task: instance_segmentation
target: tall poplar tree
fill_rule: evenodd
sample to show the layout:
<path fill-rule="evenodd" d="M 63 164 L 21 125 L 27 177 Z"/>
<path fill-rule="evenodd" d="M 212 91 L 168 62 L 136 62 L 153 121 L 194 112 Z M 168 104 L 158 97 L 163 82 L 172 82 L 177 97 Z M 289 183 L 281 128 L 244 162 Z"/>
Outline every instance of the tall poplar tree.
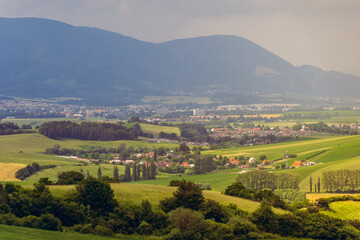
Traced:
<path fill-rule="evenodd" d="M 99 164 L 98 173 L 98 178 L 101 179 L 102 173 L 100 165 Z"/>
<path fill-rule="evenodd" d="M 310 186 L 310 193 L 312 193 L 312 185 L 313 185 L 312 181 L 312 177 L 310 175 L 310 184 L 309 182 Z"/>

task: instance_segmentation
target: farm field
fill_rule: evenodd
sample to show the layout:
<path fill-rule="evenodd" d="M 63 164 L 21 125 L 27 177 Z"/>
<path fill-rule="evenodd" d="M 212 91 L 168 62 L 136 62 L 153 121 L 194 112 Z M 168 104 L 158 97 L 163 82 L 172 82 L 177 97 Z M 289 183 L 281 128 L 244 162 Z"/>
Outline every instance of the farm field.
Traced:
<path fill-rule="evenodd" d="M 34 240 L 32 239 L 41 240 L 49 240 L 47 239 L 58 240 L 70 239 L 79 240 L 104 240 L 108 239 L 129 240 L 155 240 L 160 238 L 152 236 L 127 235 L 117 235 L 110 237 L 103 237 L 90 234 L 84 234 L 73 232 L 68 232 L 64 231 L 62 232 L 56 231 L 52 231 L 36 229 L 21 227 L 14 226 L 0 225 L 0 238 L 5 240 Z"/>
<path fill-rule="evenodd" d="M 314 201 L 320 198 L 328 198 L 332 197 L 348 195 L 353 196 L 359 196 L 359 194 L 355 194 L 343 193 L 345 194 L 339 193 L 307 193 L 306 196 L 306 198 L 310 200 L 310 201 Z"/>
<path fill-rule="evenodd" d="M 115 197 L 117 201 L 129 204 L 133 204 L 140 205 L 142 200 L 148 200 L 156 209 L 159 204 L 159 201 L 167 197 L 172 197 L 172 192 L 176 190 L 176 187 L 160 186 L 151 185 L 143 184 L 119 183 L 114 183 L 110 185 L 114 191 Z M 247 211 L 253 211 L 259 207 L 260 203 L 245 199 L 224 195 L 219 192 L 213 191 L 203 191 L 205 198 L 211 199 L 217 201 L 222 204 L 225 205 L 232 203 L 236 204 L 240 209 Z M 60 197 L 71 191 L 75 186 L 49 186 L 50 190 L 54 196 Z M 286 211 L 279 209 L 275 209 L 276 213 L 282 213 Z"/>
<path fill-rule="evenodd" d="M 231 173 L 226 173 L 222 172 L 205 174 L 197 175 L 170 175 L 170 174 L 162 176 L 161 175 L 155 180 L 146 180 L 138 182 L 132 182 L 129 184 L 147 184 L 163 186 L 168 186 L 171 180 L 179 180 L 184 179 L 192 181 L 199 183 L 208 184 L 210 185 L 213 191 L 217 191 L 221 192 L 225 190 L 228 186 L 235 182 L 236 174 L 239 170 L 235 171 L 237 172 Z"/>
<path fill-rule="evenodd" d="M 172 148 L 179 145 L 176 144 L 160 143 L 151 144 L 147 143 L 143 140 L 139 141 L 122 140 L 118 141 L 96 141 L 70 140 L 54 140 L 35 133 L 31 134 L 21 134 L 0 136 L 0 163 L 12 164 L 14 170 L 18 165 L 14 164 L 21 164 L 21 166 L 36 162 L 41 165 L 56 165 L 58 168 L 44 170 L 34 175 L 22 183 L 26 183 L 30 184 L 42 177 L 49 177 L 52 179 L 56 179 L 58 172 L 71 170 L 78 171 L 82 168 L 85 173 L 88 169 L 91 175 L 97 176 L 97 172 L 98 166 L 83 166 L 83 161 L 59 157 L 52 155 L 47 155 L 43 154 L 46 148 L 50 148 L 57 144 L 64 148 L 81 149 L 85 149 L 89 146 L 118 147 L 122 142 L 128 147 L 132 146 L 136 149 L 140 147 L 144 148 L 146 147 L 150 148 L 163 146 Z M 1 181 L 15 181 L 14 175 L 16 171 L 11 172 L 11 169 L 6 164 L 7 170 L 3 169 L 4 173 L 4 178 L 0 180 Z M 112 176 L 112 165 L 104 165 L 102 168 L 104 176 Z M 124 169 L 120 167 L 120 175 Z"/>
<path fill-rule="evenodd" d="M 290 154 L 297 154 L 297 158 L 288 160 L 290 164 L 296 159 L 300 160 L 305 157 L 314 154 L 323 150 L 328 150 L 310 159 L 310 160 L 319 164 L 314 166 L 285 170 L 286 171 L 297 173 L 300 175 L 300 190 L 305 192 L 309 191 L 309 180 L 310 174 L 314 180 L 321 176 L 322 172 L 327 170 L 344 168 L 351 169 L 356 169 L 360 168 L 360 136 L 329 136 L 326 138 L 321 138 L 309 140 L 287 142 L 276 144 L 258 146 L 237 148 L 212 150 L 210 151 L 204 151 L 203 154 L 215 154 L 230 157 L 243 155 L 246 157 L 254 157 L 258 159 L 260 155 L 266 155 L 269 160 L 282 159 L 286 151 Z"/>
<path fill-rule="evenodd" d="M 155 136 L 158 137 L 160 132 L 170 133 L 174 133 L 178 136 L 180 136 L 180 131 L 178 127 L 159 126 L 158 125 L 146 124 L 140 123 L 140 126 L 143 132 L 147 133 L 151 133 Z"/>
<path fill-rule="evenodd" d="M 339 218 L 344 220 L 349 219 L 353 220 L 354 219 L 360 220 L 360 202 L 354 201 L 342 201 L 338 202 L 334 202 L 329 205 L 331 210 L 329 211 L 323 211 L 321 212 L 331 217 Z"/>
<path fill-rule="evenodd" d="M 15 178 L 15 173 L 20 169 L 25 167 L 26 166 L 25 164 L 7 163 L 0 163 L 0 181 L 20 181 L 20 180 Z"/>
<path fill-rule="evenodd" d="M 208 97 L 200 97 L 180 96 L 145 96 L 142 100 L 143 103 L 149 103 L 156 102 L 164 104 L 180 104 L 189 103 L 206 104 L 210 104 L 214 102 Z"/>

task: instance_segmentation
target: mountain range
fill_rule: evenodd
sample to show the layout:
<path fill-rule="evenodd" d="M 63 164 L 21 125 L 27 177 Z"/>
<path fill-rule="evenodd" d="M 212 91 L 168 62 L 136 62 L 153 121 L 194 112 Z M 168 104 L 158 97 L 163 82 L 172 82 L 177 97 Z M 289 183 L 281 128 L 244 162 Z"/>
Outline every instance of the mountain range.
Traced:
<path fill-rule="evenodd" d="M 293 65 L 249 40 L 235 36 L 219 35 L 175 40 L 161 43 L 145 42 L 116 33 L 89 27 L 77 27 L 54 20 L 34 18 L 0 18 L 0 95 L 9 97 L 44 98 L 78 98 L 93 104 L 121 104 L 140 103 L 143 96 L 208 96 L 221 102 L 221 96 L 237 95 L 243 97 L 233 98 L 232 103 L 241 104 L 254 96 L 287 95 L 318 97 L 359 97 L 360 77 L 333 71 L 327 72 L 316 67 L 307 65 L 298 67 Z"/>

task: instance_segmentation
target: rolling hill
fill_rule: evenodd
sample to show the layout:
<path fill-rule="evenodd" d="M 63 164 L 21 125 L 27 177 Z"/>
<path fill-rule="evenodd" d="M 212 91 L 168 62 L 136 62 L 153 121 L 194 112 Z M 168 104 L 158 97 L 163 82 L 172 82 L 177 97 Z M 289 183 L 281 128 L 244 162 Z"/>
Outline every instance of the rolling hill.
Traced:
<path fill-rule="evenodd" d="M 305 94 L 309 96 L 340 97 L 358 97 L 357 89 L 360 89 L 360 78 L 350 75 L 337 72 L 325 72 L 318 68 L 311 66 L 296 67 L 272 53 L 250 41 L 241 37 L 220 35 L 176 40 L 157 44 L 142 41 L 116 33 L 88 27 L 77 27 L 53 20 L 33 18 L 0 18 L 0 95 L 13 97 L 48 98 L 62 97 L 81 98 L 87 103 L 98 105 L 110 105 L 140 103 L 142 96 L 169 96 L 173 95 L 208 96 L 220 102 L 228 102 L 247 103 L 257 101 L 258 96 L 276 94 Z M 233 97 L 224 99 L 224 93 Z"/>

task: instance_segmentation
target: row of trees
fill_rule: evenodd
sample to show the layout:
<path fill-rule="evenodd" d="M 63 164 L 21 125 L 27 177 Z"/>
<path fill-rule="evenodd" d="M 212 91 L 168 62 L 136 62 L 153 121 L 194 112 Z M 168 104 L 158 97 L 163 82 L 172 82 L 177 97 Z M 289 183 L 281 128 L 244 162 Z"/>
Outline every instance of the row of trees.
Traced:
<path fill-rule="evenodd" d="M 346 125 L 340 126 L 342 127 L 337 127 L 333 125 L 330 126 L 323 122 L 319 122 L 317 123 L 309 124 L 305 124 L 310 130 L 320 132 L 324 132 L 338 134 L 352 135 L 356 135 L 358 130 L 350 128 L 350 126 Z M 299 130 L 301 129 L 303 124 L 297 124 L 293 126 L 293 130 Z"/>
<path fill-rule="evenodd" d="M 250 188 L 254 190 L 260 190 L 266 188 L 273 190 L 278 189 L 299 189 L 298 184 L 299 186 L 300 179 L 298 174 L 289 173 L 285 172 L 273 172 L 263 171 L 257 170 L 259 171 L 249 171 L 245 173 L 239 174 L 237 178 L 237 181 L 241 182 L 246 188 Z"/>
<path fill-rule="evenodd" d="M 340 169 L 338 170 L 332 170 L 326 171 L 322 173 L 322 180 L 324 189 L 328 192 L 359 192 L 360 190 L 360 170 L 358 169 L 354 170 L 346 169 Z"/>
<path fill-rule="evenodd" d="M 131 140 L 135 139 L 139 136 L 147 136 L 147 134 L 144 134 L 141 129 L 139 124 L 135 124 L 129 128 L 127 128 L 120 123 L 115 124 L 111 123 L 82 122 L 79 124 L 75 122 L 69 121 L 53 121 L 42 124 L 39 130 L 39 133 L 50 138 L 54 139 L 71 138 L 85 140 L 99 140 L 103 141 L 110 140 Z"/>
<path fill-rule="evenodd" d="M 23 131 L 27 129 L 32 129 L 32 127 L 29 128 L 29 125 L 23 125 L 21 129 L 17 124 L 16 124 L 12 122 L 3 122 L 5 123 L 0 123 L 0 135 L 11 135 L 13 134 L 28 133 L 32 131 Z"/>

